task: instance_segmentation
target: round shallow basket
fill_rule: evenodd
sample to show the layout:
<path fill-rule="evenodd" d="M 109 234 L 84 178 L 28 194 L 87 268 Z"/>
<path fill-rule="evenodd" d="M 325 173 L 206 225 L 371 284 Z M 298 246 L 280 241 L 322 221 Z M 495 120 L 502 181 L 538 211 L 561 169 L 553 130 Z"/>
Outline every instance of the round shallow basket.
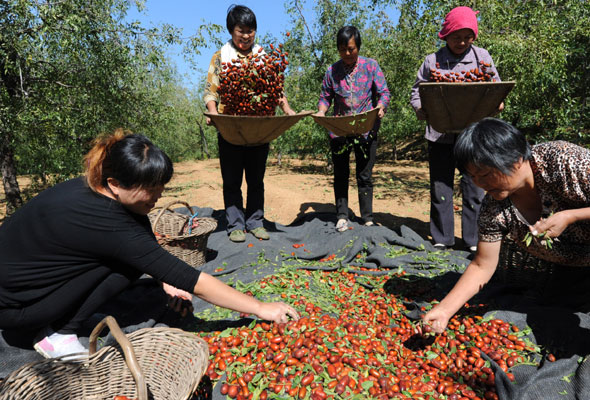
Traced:
<path fill-rule="evenodd" d="M 206 261 L 207 242 L 209 235 L 217 228 L 217 221 L 213 218 L 199 218 L 193 217 L 195 214 L 189 204 L 183 201 L 175 200 L 160 209 L 156 208 L 148 214 L 148 216 L 152 225 L 152 229 L 160 245 L 169 252 L 195 268 L 203 265 Z M 169 209 L 176 204 L 180 204 L 185 206 L 189 210 L 190 216 Z M 197 226 L 189 231 L 188 227 L 192 225 L 196 220 Z"/>
<path fill-rule="evenodd" d="M 97 325 L 90 336 L 89 357 L 83 356 L 74 361 L 67 361 L 62 358 L 52 358 L 28 364 L 10 374 L 0 385 L 0 399 L 7 400 L 111 400 L 118 395 L 140 400 L 187 400 L 194 393 L 208 365 L 209 350 L 206 342 L 194 334 L 174 328 L 146 328 L 138 330 L 126 336 L 121 330 L 113 317 L 108 316 Z M 99 334 L 106 324 L 117 341 L 116 345 L 103 347 L 96 353 L 96 344 Z"/>
<path fill-rule="evenodd" d="M 310 111 L 303 111 L 294 115 L 268 116 L 245 116 L 203 113 L 211 119 L 223 138 L 230 143 L 235 145 L 250 146 L 262 145 L 268 143 L 277 138 L 301 119 L 313 113 Z"/>
<path fill-rule="evenodd" d="M 343 116 L 320 116 L 312 115 L 314 121 L 328 130 L 338 136 L 349 136 L 360 135 L 369 132 L 374 126 L 380 108 L 371 109 L 373 110 L 358 114 Z"/>
<path fill-rule="evenodd" d="M 496 115 L 499 106 L 516 84 L 512 81 L 505 82 L 486 82 L 456 83 L 444 82 L 438 83 L 434 82 L 420 83 L 419 89 L 421 104 L 428 117 L 428 122 L 436 131 L 447 133 L 459 133 L 469 125 L 486 117 Z"/>
<path fill-rule="evenodd" d="M 550 284 L 555 266 L 553 263 L 537 258 L 525 251 L 522 247 L 518 246 L 514 240 L 508 237 L 504 237 L 501 244 L 497 269 L 493 277 L 494 281 L 505 285 L 533 287 L 541 291 L 546 285 Z"/>

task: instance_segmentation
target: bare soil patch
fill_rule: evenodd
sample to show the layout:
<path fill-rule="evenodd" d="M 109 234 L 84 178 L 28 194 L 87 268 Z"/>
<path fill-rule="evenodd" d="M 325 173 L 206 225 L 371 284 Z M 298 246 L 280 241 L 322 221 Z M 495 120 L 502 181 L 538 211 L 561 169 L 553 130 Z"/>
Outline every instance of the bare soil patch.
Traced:
<path fill-rule="evenodd" d="M 332 184 L 332 173 L 328 169 L 325 162 L 316 160 L 283 159 L 281 165 L 274 159 L 269 159 L 265 179 L 265 216 L 268 220 L 287 225 L 306 213 L 315 212 L 335 212 Z M 428 166 L 425 161 L 378 162 L 374 170 L 374 214 L 376 223 L 395 229 L 403 224 L 408 226 L 425 238 L 429 238 L 429 197 Z M 218 159 L 200 161 L 188 161 L 175 164 L 175 174 L 157 205 L 162 206 L 175 199 L 183 200 L 192 205 L 217 209 L 223 209 L 222 182 Z M 349 194 L 349 207 L 355 215 L 359 215 L 358 199 L 354 171 L 354 162 L 351 162 L 351 174 Z M 5 217 L 5 204 L 4 193 L 0 190 L 0 223 Z M 29 180 L 24 176 L 19 182 L 23 190 L 27 191 Z M 455 224 L 457 233 L 460 228 L 460 214 L 457 212 Z M 242 188 L 246 194 L 245 179 Z M 457 244 L 462 242 L 456 238 Z"/>

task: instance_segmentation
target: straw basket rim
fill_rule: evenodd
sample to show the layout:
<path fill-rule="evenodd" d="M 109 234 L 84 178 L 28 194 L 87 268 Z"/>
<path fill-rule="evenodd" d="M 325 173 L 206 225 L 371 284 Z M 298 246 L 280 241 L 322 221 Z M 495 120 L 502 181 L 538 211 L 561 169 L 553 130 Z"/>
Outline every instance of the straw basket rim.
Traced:
<path fill-rule="evenodd" d="M 373 128 L 380 108 L 376 107 L 368 111 L 361 113 L 351 115 L 333 116 L 324 116 L 312 115 L 312 117 L 316 123 L 338 136 L 347 136 L 360 135 L 370 131 Z"/>
<path fill-rule="evenodd" d="M 166 241 L 191 238 L 192 237 L 201 235 L 208 232 L 213 231 L 217 225 L 216 219 L 209 217 L 195 217 L 199 223 L 199 226 L 189 234 L 179 234 L 175 235 L 167 233 L 167 236 L 158 238 L 159 241 Z M 179 218 L 188 219 L 190 216 L 185 215 L 171 209 L 169 208 L 173 205 L 178 204 L 184 205 L 189 211 L 191 215 L 195 214 L 192 207 L 187 202 L 180 200 L 174 200 L 160 207 L 156 207 L 149 213 L 154 216 L 154 211 L 159 209 L 160 210 L 151 224 L 153 232 L 157 232 L 156 227 L 161 218 L 165 215 L 167 210 L 171 214 L 167 217 L 173 217 L 177 213 Z"/>
<path fill-rule="evenodd" d="M 303 118 L 314 112 L 305 110 L 293 115 L 257 116 L 245 115 L 214 114 L 204 111 L 204 115 L 210 118 L 221 135 L 226 141 L 234 145 L 247 146 L 258 146 L 268 143 L 277 138 Z"/>

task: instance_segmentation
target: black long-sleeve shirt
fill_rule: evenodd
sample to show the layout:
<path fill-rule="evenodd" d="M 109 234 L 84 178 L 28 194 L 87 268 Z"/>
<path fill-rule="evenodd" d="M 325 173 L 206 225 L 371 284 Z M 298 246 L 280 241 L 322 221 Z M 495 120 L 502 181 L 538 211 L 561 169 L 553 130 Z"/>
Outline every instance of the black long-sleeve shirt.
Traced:
<path fill-rule="evenodd" d="M 163 249 L 156 240 L 147 217 L 130 212 L 118 202 L 103 195 L 94 192 L 88 187 L 84 178 L 76 178 L 47 189 L 31 200 L 0 226 L 0 307 L 20 308 L 37 302 L 73 277 L 101 265 L 106 265 L 116 270 L 118 266 L 131 267 L 178 288 L 192 292 L 199 277 L 200 272 Z"/>

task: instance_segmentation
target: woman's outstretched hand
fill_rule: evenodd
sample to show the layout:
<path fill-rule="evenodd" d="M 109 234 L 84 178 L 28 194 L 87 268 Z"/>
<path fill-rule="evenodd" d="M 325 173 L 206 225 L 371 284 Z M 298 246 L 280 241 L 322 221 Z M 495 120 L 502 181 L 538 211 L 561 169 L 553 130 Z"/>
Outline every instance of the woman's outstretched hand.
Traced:
<path fill-rule="evenodd" d="M 423 316 L 423 323 L 431 326 L 434 332 L 440 334 L 444 332 L 448 324 L 450 317 L 445 311 L 440 308 L 441 307 L 436 306 Z"/>
<path fill-rule="evenodd" d="M 281 302 L 276 302 L 268 303 L 262 302 L 256 315 L 261 319 L 272 321 L 276 323 L 285 323 L 289 321 L 289 316 L 295 320 L 299 320 L 299 315 L 295 309 L 291 306 L 285 303 Z"/>

